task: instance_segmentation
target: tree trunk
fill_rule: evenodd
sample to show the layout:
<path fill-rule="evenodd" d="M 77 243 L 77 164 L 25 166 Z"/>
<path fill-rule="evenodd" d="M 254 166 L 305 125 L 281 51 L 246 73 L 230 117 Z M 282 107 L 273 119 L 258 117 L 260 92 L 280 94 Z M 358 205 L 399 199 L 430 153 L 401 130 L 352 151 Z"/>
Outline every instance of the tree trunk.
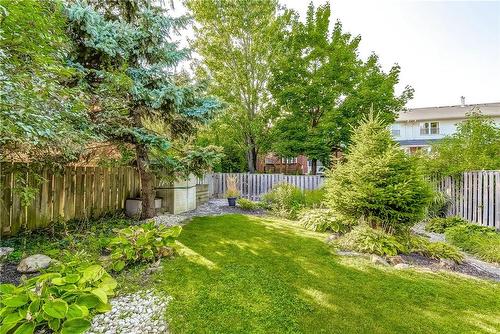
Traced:
<path fill-rule="evenodd" d="M 317 159 L 311 159 L 311 173 L 312 175 L 316 175 L 317 171 Z"/>
<path fill-rule="evenodd" d="M 141 180 L 142 187 L 141 192 L 142 206 L 141 219 L 146 219 L 151 218 L 155 216 L 155 206 L 154 199 L 155 201 L 154 177 L 149 167 L 149 158 L 146 146 L 140 144 L 136 144 L 137 165 L 139 172 Z"/>
<path fill-rule="evenodd" d="M 247 140 L 247 159 L 248 171 L 251 173 L 255 173 L 257 170 L 257 155 L 258 155 L 256 146 L 251 138 L 250 138 L 248 139 Z"/>

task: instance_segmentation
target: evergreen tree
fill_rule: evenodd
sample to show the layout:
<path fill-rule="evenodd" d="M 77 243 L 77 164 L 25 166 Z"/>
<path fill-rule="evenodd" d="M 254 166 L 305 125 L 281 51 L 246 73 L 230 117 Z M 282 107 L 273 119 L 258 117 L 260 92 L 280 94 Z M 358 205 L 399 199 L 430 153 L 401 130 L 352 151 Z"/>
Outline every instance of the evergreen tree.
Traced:
<path fill-rule="evenodd" d="M 406 229 L 423 218 L 431 196 L 430 186 L 424 178 L 415 158 L 407 155 L 393 140 L 383 121 L 371 114 L 368 118 L 361 123 L 353 133 L 351 151 L 346 155 L 347 162 L 338 165 L 330 171 L 325 185 L 327 202 L 329 206 L 341 215 L 351 218 L 364 220 L 373 227 L 381 227 L 390 232 L 396 232 Z"/>
<path fill-rule="evenodd" d="M 89 115 L 95 125 L 95 131 L 105 139 L 132 146 L 135 150 L 136 161 L 142 184 L 142 219 L 154 216 L 154 170 L 167 168 L 172 176 L 184 176 L 200 167 L 204 167 L 218 156 L 211 148 L 198 150 L 189 145 L 191 135 L 195 133 L 197 125 L 207 119 L 221 105 L 214 99 L 204 95 L 204 85 L 192 83 L 188 76 L 175 74 L 177 66 L 189 57 L 189 50 L 180 48 L 173 38 L 190 22 L 187 16 L 172 18 L 166 7 L 147 0 L 130 1 L 126 0 L 106 1 L 93 0 L 87 5 L 78 1 L 67 9 L 71 35 L 75 44 L 74 63 L 91 96 Z"/>

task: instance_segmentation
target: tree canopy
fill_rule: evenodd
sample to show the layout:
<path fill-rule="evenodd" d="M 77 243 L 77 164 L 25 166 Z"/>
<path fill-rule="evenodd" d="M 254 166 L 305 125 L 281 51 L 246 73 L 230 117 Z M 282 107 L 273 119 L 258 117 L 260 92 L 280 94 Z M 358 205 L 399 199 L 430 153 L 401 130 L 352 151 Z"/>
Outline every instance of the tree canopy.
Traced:
<path fill-rule="evenodd" d="M 287 11 L 281 18 L 284 28 L 280 30 L 272 65 L 269 87 L 279 109 L 275 122 L 272 150 L 283 156 L 291 156 L 303 153 L 313 160 L 313 165 L 316 160 L 327 161 L 332 152 L 339 150 L 345 150 L 350 139 L 350 130 L 372 107 L 381 120 L 389 124 L 394 120 L 397 112 L 401 110 L 414 91 L 408 86 L 399 96 L 395 92 L 395 86 L 398 82 L 400 69 L 398 65 L 394 65 L 387 73 L 382 70 L 377 57 L 374 53 L 365 62 L 360 58 L 358 48 L 361 40 L 359 36 L 354 37 L 344 31 L 340 22 L 335 23 L 332 33 L 329 29 L 331 12 L 329 4 L 316 8 L 310 3 L 304 23 L 295 11 Z"/>

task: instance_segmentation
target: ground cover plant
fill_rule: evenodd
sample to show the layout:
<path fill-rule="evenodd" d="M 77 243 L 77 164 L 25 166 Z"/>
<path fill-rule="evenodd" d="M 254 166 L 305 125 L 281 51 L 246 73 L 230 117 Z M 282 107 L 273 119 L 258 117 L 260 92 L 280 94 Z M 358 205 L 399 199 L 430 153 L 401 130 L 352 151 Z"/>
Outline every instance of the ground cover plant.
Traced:
<path fill-rule="evenodd" d="M 217 333 L 467 333 L 494 332 L 498 330 L 500 287 L 498 283 L 468 279 L 453 274 L 420 272 L 412 270 L 398 270 L 391 267 L 378 267 L 363 259 L 336 256 L 324 241 L 327 234 L 309 231 L 283 220 L 239 215 L 226 215 L 215 217 L 198 217 L 184 227 L 179 239 L 181 256 L 173 258 L 152 278 L 156 288 L 174 297 L 166 311 L 171 333 L 208 332 Z M 138 286 L 145 287 L 138 276 Z M 403 317 L 400 310 L 405 310 Z"/>
<path fill-rule="evenodd" d="M 245 198 L 242 198 L 238 199 L 237 205 L 242 209 L 244 210 L 251 211 L 259 209 L 260 207 L 259 203 Z"/>
<path fill-rule="evenodd" d="M 486 261 L 500 263 L 500 233 L 489 227 L 481 226 L 470 224 L 462 224 L 448 228 L 445 232 L 446 239 L 453 244 L 465 251 L 469 252 Z"/>
<path fill-rule="evenodd" d="M 299 224 L 305 228 L 317 232 L 321 232 L 330 231 L 336 233 L 345 233 L 351 229 L 354 224 L 355 226 L 355 221 L 350 220 L 345 218 L 338 217 L 333 210 L 329 209 L 320 209 L 305 209 L 300 212 L 298 217 Z"/>
<path fill-rule="evenodd" d="M 120 271 L 124 269 L 126 265 L 138 262 L 151 262 L 163 257 L 172 256 L 175 251 L 175 238 L 178 237 L 182 230 L 180 226 L 169 227 L 165 225 L 158 225 L 153 221 L 147 223 L 135 226 L 130 226 L 126 228 L 114 230 L 116 236 L 111 239 L 107 247 L 111 253 L 112 267 L 114 271 Z"/>
<path fill-rule="evenodd" d="M 80 266 L 79 263 L 74 262 L 69 264 L 61 265 L 61 268 L 53 268 L 54 272 L 48 272 L 25 281 L 17 287 L 11 284 L 0 284 L 0 316 L 1 322 L 0 333 L 32 333 L 36 330 L 49 327 L 53 332 L 67 334 L 77 334 L 84 333 L 91 325 L 90 320 L 94 314 L 110 311 L 111 306 L 108 302 L 108 296 L 112 296 L 117 285 L 116 281 L 99 265 Z"/>
<path fill-rule="evenodd" d="M 440 233 L 444 233 L 447 228 L 459 225 L 467 224 L 468 222 L 462 218 L 458 217 L 448 217 L 444 218 L 440 217 L 442 218 L 433 218 L 428 221 L 425 227 L 425 230 L 431 232 Z"/>

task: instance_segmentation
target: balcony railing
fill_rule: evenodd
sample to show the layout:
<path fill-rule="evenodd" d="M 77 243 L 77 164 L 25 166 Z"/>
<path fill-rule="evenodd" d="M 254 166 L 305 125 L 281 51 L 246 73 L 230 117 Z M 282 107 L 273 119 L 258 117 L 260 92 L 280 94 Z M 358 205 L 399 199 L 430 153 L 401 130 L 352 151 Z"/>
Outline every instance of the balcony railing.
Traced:
<path fill-rule="evenodd" d="M 420 135 L 438 134 L 440 134 L 439 128 L 420 128 Z"/>

